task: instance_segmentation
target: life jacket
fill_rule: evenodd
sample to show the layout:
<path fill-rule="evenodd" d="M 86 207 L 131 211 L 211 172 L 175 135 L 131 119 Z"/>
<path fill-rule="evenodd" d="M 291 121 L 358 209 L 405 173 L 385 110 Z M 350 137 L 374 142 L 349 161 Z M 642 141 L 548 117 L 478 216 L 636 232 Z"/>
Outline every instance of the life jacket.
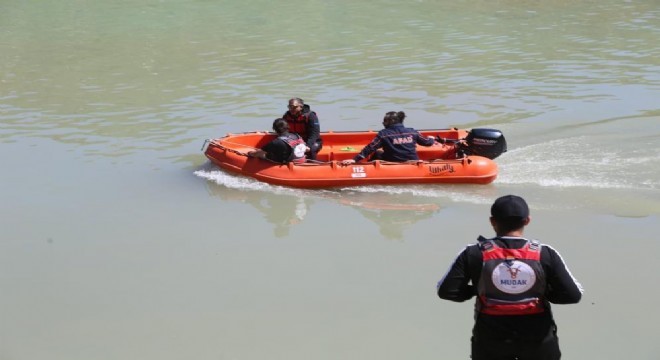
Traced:
<path fill-rule="evenodd" d="M 540 261 L 541 244 L 536 241 L 528 241 L 522 248 L 512 249 L 499 247 L 492 239 L 482 239 L 479 244 L 483 259 L 483 265 L 480 280 L 477 288 L 478 298 L 476 309 L 483 314 L 494 315 L 525 315 L 541 313 L 546 310 L 544 295 L 546 288 L 545 274 Z"/>
<path fill-rule="evenodd" d="M 288 111 L 283 115 L 283 119 L 286 120 L 289 126 L 289 131 L 295 133 L 299 134 L 303 139 L 307 139 L 309 134 L 307 134 L 307 127 L 309 122 L 309 118 L 312 113 L 317 114 L 310 110 L 310 105 L 304 105 L 301 113 L 295 116 Z"/>
<path fill-rule="evenodd" d="M 300 135 L 291 133 L 277 137 L 288 145 L 291 149 L 291 153 L 288 159 L 289 162 L 300 163 L 304 163 L 306 160 L 305 152 L 307 147 L 305 142 Z"/>

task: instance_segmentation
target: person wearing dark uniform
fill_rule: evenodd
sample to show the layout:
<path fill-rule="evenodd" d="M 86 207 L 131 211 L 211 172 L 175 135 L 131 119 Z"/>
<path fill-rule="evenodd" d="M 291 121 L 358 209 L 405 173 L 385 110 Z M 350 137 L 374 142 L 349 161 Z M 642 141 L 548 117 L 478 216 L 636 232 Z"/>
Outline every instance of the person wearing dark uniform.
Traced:
<path fill-rule="evenodd" d="M 298 98 L 293 98 L 289 100 L 288 107 L 288 111 L 283 115 L 283 119 L 288 123 L 290 131 L 300 135 L 304 140 L 309 149 L 307 159 L 316 160 L 317 154 L 322 149 L 322 141 L 320 137 L 320 125 L 317 114 L 311 110 L 310 106 L 304 103 L 302 99 Z"/>
<path fill-rule="evenodd" d="M 383 122 L 384 129 L 378 132 L 375 138 L 366 146 L 352 159 L 341 161 L 345 165 L 355 163 L 371 156 L 371 160 L 381 160 L 393 162 L 404 162 L 410 160 L 419 160 L 415 145 L 430 146 L 435 143 L 434 137 L 424 137 L 418 131 L 404 126 L 403 122 L 406 116 L 403 111 L 397 112 L 392 111 L 385 114 Z"/>
<path fill-rule="evenodd" d="M 551 247 L 523 237 L 523 229 L 531 220 L 527 203 L 520 196 L 508 195 L 499 198 L 492 204 L 490 221 L 496 234 L 495 238 L 487 239 L 480 236 L 477 243 L 467 246 L 457 257 L 437 286 L 437 294 L 441 299 L 462 302 L 476 296 L 475 309 L 475 324 L 472 331 L 471 352 L 473 360 L 558 360 L 561 356 L 557 334 L 557 329 L 549 304 L 574 304 L 581 300 L 583 288 L 571 274 L 559 253 Z"/>
<path fill-rule="evenodd" d="M 281 118 L 273 120 L 273 129 L 276 133 L 277 137 L 260 149 L 248 152 L 248 156 L 266 159 L 278 163 L 286 163 L 290 162 L 299 163 L 304 163 L 306 159 L 305 153 L 308 149 L 304 141 L 300 135 L 289 132 L 289 128 L 287 122 Z"/>

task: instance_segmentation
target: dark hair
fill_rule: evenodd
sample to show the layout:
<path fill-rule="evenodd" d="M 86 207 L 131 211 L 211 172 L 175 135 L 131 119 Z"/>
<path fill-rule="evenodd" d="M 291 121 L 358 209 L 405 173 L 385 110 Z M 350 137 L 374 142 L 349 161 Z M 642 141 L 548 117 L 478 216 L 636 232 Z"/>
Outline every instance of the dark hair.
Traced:
<path fill-rule="evenodd" d="M 494 218 L 497 224 L 498 233 L 507 233 L 516 230 L 522 229 L 525 225 L 525 218 L 519 217 L 506 217 L 502 218 Z"/>
<path fill-rule="evenodd" d="M 289 103 L 291 103 L 293 101 L 297 102 L 302 106 L 304 106 L 305 105 L 303 100 L 300 98 L 295 97 L 290 99 L 289 98 Z"/>
<path fill-rule="evenodd" d="M 403 123 L 403 122 L 406 117 L 405 113 L 402 111 L 396 112 L 392 111 L 385 113 L 384 121 L 386 121 L 392 124 Z"/>
<path fill-rule="evenodd" d="M 272 129 L 278 134 L 281 134 L 287 132 L 288 132 L 289 128 L 287 121 L 281 118 L 278 118 L 273 121 Z"/>

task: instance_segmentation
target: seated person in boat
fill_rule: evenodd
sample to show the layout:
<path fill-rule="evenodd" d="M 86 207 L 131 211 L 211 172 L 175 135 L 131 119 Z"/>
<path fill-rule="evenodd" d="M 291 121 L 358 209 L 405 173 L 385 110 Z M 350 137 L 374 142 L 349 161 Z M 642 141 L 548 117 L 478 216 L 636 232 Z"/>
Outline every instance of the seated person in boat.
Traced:
<path fill-rule="evenodd" d="M 383 122 L 384 129 L 378 132 L 375 138 L 366 146 L 362 149 L 360 153 L 353 158 L 342 161 L 342 164 L 347 165 L 357 162 L 369 157 L 372 154 L 371 160 L 380 160 L 394 162 L 404 162 L 410 160 L 419 160 L 416 149 L 416 143 L 425 146 L 432 146 L 435 142 L 434 137 L 426 137 L 422 135 L 417 131 L 411 128 L 404 127 L 403 122 L 406 116 L 403 111 L 397 112 L 392 111 L 386 113 Z"/>
<path fill-rule="evenodd" d="M 316 113 L 312 111 L 309 105 L 305 104 L 301 98 L 291 98 L 288 103 L 288 111 L 283 115 L 283 119 L 287 121 L 290 131 L 299 134 L 303 139 L 309 149 L 307 159 L 316 160 L 317 153 L 318 153 L 322 147 L 322 141 L 320 137 L 320 124 Z"/>
<path fill-rule="evenodd" d="M 308 148 L 300 135 L 289 132 L 289 127 L 287 122 L 282 117 L 274 120 L 273 125 L 273 129 L 276 133 L 277 137 L 260 149 L 248 152 L 248 156 L 264 159 L 283 164 L 289 162 L 300 163 L 304 163 L 306 160 L 305 152 L 308 151 Z"/>

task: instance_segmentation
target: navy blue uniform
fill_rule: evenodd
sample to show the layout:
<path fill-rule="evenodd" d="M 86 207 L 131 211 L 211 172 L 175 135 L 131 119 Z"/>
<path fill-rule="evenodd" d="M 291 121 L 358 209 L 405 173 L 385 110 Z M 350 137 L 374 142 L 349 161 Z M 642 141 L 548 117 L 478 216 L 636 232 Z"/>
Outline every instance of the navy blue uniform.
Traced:
<path fill-rule="evenodd" d="M 404 162 L 410 160 L 419 160 L 416 149 L 416 143 L 425 146 L 430 146 L 434 144 L 434 139 L 425 137 L 415 130 L 411 128 L 406 128 L 402 123 L 393 124 L 378 132 L 377 136 L 366 146 L 362 150 L 359 154 L 353 158 L 356 162 L 368 157 L 380 148 L 384 149 L 380 159 L 393 162 Z"/>

